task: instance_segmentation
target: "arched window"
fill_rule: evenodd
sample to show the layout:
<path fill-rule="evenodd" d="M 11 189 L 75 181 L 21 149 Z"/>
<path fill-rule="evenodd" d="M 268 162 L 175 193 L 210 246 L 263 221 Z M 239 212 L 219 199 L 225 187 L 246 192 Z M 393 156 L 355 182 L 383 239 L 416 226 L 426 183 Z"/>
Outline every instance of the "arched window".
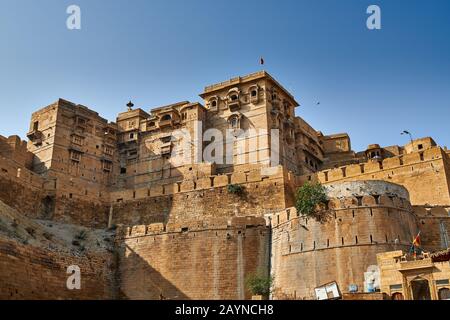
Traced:
<path fill-rule="evenodd" d="M 239 101 L 239 98 L 240 92 L 238 88 L 233 88 L 229 90 L 227 97 L 229 102 L 235 102 Z"/>
<path fill-rule="evenodd" d="M 165 115 L 161 118 L 161 121 L 168 121 L 172 119 L 171 116 L 172 115 L 167 114 Z"/>
<path fill-rule="evenodd" d="M 403 294 L 399 292 L 395 292 L 397 293 L 392 294 L 392 300 L 404 300 Z"/>
<path fill-rule="evenodd" d="M 249 88 L 250 98 L 250 102 L 254 103 L 258 103 L 258 94 L 260 89 L 258 85 L 253 85 Z"/>
<path fill-rule="evenodd" d="M 450 289 L 446 288 L 441 288 L 440 290 L 439 288 L 438 294 L 439 300 L 450 300 Z"/>
<path fill-rule="evenodd" d="M 239 110 L 241 106 L 240 97 L 240 93 L 238 89 L 231 89 L 228 94 L 227 98 L 228 102 L 227 102 L 229 110 L 232 112 Z"/>
<path fill-rule="evenodd" d="M 209 109 L 213 111 L 216 111 L 218 107 L 219 103 L 219 98 L 216 96 L 214 96 L 210 98 L 208 102 Z"/>
<path fill-rule="evenodd" d="M 233 128 L 238 128 L 238 121 L 237 117 L 233 117 L 230 121 L 230 126 Z"/>
<path fill-rule="evenodd" d="M 240 120 L 238 115 L 233 115 L 228 119 L 229 127 L 232 129 L 239 129 L 240 127 Z"/>

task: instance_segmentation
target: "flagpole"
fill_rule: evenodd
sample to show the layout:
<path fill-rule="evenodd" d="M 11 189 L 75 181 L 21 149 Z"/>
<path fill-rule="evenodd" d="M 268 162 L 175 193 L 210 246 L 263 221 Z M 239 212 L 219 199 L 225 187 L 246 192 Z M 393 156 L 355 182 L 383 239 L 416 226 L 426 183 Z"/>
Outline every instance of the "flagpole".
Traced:
<path fill-rule="evenodd" d="M 412 250 L 413 253 L 415 257 L 416 255 L 416 251 L 415 246 L 416 248 L 416 243 L 419 237 L 420 237 L 421 231 L 420 229 L 416 237 L 413 238 L 413 241 L 411 247 L 409 251 L 409 253 L 410 255 Z M 420 250 L 420 247 L 419 248 Z"/>

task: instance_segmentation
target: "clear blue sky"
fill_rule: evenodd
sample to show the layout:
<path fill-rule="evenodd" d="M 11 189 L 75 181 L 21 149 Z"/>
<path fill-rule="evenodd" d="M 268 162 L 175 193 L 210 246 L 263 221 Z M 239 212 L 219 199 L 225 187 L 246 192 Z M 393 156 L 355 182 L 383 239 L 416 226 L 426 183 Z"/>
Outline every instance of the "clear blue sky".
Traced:
<path fill-rule="evenodd" d="M 70 0 L 0 0 L 0 135 L 18 134 L 25 138 L 31 113 L 61 97 L 91 107 L 109 120 L 114 120 L 118 112 L 125 110 L 125 105 L 131 98 L 137 106 L 145 109 L 182 100 L 201 101 L 198 95 L 206 85 L 260 70 L 259 57 L 263 56 L 267 64 L 263 67 L 282 83 L 302 105 L 296 112 L 316 129 L 328 134 L 347 131 L 351 136 L 354 150 L 361 150 L 371 143 L 386 145 L 407 143 L 408 138 L 399 134 L 404 129 L 410 130 L 415 137 L 432 136 L 442 145 L 450 145 L 448 126 L 450 115 L 450 0 L 414 1 L 391 0 L 387 1 L 343 0 L 274 1 L 154 0 Z M 72 4 L 80 5 L 82 13 L 82 30 L 69 31 L 66 27 L 66 8 Z M 382 12 L 382 30 L 371 31 L 366 28 L 366 9 L 371 4 L 380 5 Z"/>

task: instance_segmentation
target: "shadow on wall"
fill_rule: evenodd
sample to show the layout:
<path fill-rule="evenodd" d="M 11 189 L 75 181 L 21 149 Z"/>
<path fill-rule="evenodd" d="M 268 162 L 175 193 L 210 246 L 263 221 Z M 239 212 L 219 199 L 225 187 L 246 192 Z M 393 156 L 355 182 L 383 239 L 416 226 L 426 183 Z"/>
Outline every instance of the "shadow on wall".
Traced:
<path fill-rule="evenodd" d="M 185 300 L 189 299 L 184 293 L 169 281 L 159 272 L 155 269 L 129 246 L 125 245 L 120 247 L 118 251 L 119 259 L 123 260 L 120 264 L 119 277 L 122 281 L 119 288 L 119 295 L 121 299 L 144 300 Z M 127 275 L 123 278 L 123 266 L 129 266 L 126 271 Z"/>
<path fill-rule="evenodd" d="M 197 299 L 243 299 L 250 298 L 251 294 L 246 287 L 246 280 L 248 276 L 257 272 L 264 272 L 268 274 L 270 248 L 269 247 L 270 233 L 265 224 L 264 218 L 246 217 L 236 217 L 227 225 L 214 225 L 214 221 L 207 221 L 208 228 L 199 228 L 195 229 L 185 228 L 181 231 L 168 231 L 156 230 L 156 226 L 140 226 L 117 231 L 116 242 L 119 270 L 117 274 L 120 285 L 120 296 L 126 299 L 172 299 L 176 300 Z"/>
<path fill-rule="evenodd" d="M 115 299 L 115 287 L 112 280 L 113 260 L 108 253 L 93 254 L 80 257 L 65 253 L 61 253 L 27 245 L 0 237 L 0 300 L 21 300 L 25 299 L 36 300 L 57 300 L 61 299 L 72 300 L 78 300 Z M 68 276 L 67 267 L 71 265 L 78 265 L 81 269 L 81 290 L 69 290 L 66 286 Z"/>

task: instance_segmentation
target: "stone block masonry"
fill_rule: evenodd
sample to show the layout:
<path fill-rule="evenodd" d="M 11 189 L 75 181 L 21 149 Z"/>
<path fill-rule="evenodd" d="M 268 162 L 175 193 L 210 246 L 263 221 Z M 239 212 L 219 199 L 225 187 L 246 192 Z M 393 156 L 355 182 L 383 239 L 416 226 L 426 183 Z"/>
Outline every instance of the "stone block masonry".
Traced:
<path fill-rule="evenodd" d="M 106 252 L 95 255 L 88 255 L 83 257 L 46 250 L 8 240 L 0 237 L 0 299 L 6 300 L 39 299 L 37 300 L 52 299 L 116 299 L 114 276 L 114 258 Z M 78 265 L 81 270 L 81 290 L 68 290 L 66 284 L 68 276 L 67 267 L 71 265 Z"/>
<path fill-rule="evenodd" d="M 221 219 L 225 223 L 230 218 L 237 216 L 262 216 L 277 212 L 285 207 L 284 177 L 280 175 L 257 181 L 241 183 L 244 189 L 242 194 L 232 194 L 228 191 L 227 186 L 205 187 L 199 184 L 194 188 L 184 190 L 180 189 L 170 194 L 152 196 L 152 191 L 147 189 L 134 191 L 130 190 L 112 193 L 112 198 L 120 200 L 113 205 L 113 224 L 120 225 L 148 224 L 159 222 L 166 224 L 179 226 L 179 228 L 200 222 L 206 219 Z M 218 180 L 219 175 L 214 181 Z"/>
<path fill-rule="evenodd" d="M 263 218 L 246 217 L 230 219 L 228 225 L 219 225 L 212 221 L 205 221 L 204 225 L 209 227 L 186 228 L 182 230 L 161 230 L 162 226 L 156 225 L 129 228 L 119 232 L 118 241 L 120 269 L 120 290 L 122 295 L 130 299 L 174 299 L 178 300 L 189 299 L 250 299 L 251 294 L 246 287 L 245 282 L 250 274 L 258 272 L 264 274 L 269 274 L 269 246 L 270 232 Z"/>
<path fill-rule="evenodd" d="M 363 288 L 364 273 L 369 265 L 376 264 L 376 253 L 409 247 L 412 237 L 421 229 L 424 249 L 435 250 L 449 246 L 450 170 L 449 152 L 440 148 L 430 136 L 415 140 L 404 146 L 380 146 L 372 143 L 365 151 L 353 152 L 348 134 L 324 135 L 295 114 L 298 104 L 293 96 L 270 75 L 262 71 L 206 87 L 201 96 L 205 103 L 183 101 L 146 111 L 129 104 L 127 110 L 118 114 L 115 122 L 110 122 L 85 106 L 61 99 L 33 113 L 26 143 L 16 136 L 0 138 L 0 274 L 0 299 L 242 299 L 251 297 L 244 282 L 252 272 L 275 275 L 273 298 L 313 298 L 314 287 L 336 280 L 344 294 L 350 283 Z M 325 224 L 303 218 L 294 210 L 296 189 L 308 181 L 320 182 L 326 187 L 330 200 L 328 204 L 331 214 Z M 199 133 L 210 129 L 223 134 L 233 132 L 232 155 L 222 155 L 214 150 L 217 160 L 184 161 L 196 158 L 212 146 L 212 140 L 202 141 Z M 82 270 L 82 291 L 68 291 L 65 287 L 67 264 L 78 264 Z M 74 230 L 86 232 L 89 239 L 81 245 L 73 242 Z M 271 158 L 279 158 L 276 167 L 268 167 Z M 193 141 L 179 135 L 180 130 L 188 132 Z M 247 134 L 257 130 L 264 133 Z"/>
<path fill-rule="evenodd" d="M 377 265 L 376 254 L 397 248 L 408 249 L 414 236 L 418 230 L 417 222 L 410 206 L 406 189 L 400 186 L 381 181 L 352 182 L 336 183 L 327 187 L 331 198 L 329 203 L 330 215 L 324 224 L 298 215 L 295 208 L 287 209 L 272 218 L 272 272 L 275 276 L 274 298 L 315 299 L 314 288 L 335 281 L 343 292 L 347 291 L 350 284 L 356 284 L 359 288 L 364 289 L 364 273 L 370 265 Z M 339 195 L 343 195 L 338 198 L 332 198 Z"/>
<path fill-rule="evenodd" d="M 44 222 L 28 218 L 6 205 L 0 201 L 0 299 L 112 299 L 117 298 L 117 290 L 116 277 L 117 263 L 116 256 L 112 249 L 113 239 L 107 240 L 112 236 L 104 231 L 87 229 L 53 222 Z M 76 265 L 80 268 L 81 290 L 68 290 L 67 285 L 67 267 Z M 76 239 L 78 243 L 72 242 Z"/>
<path fill-rule="evenodd" d="M 310 175 L 302 177 L 300 181 L 315 180 L 325 184 L 336 182 L 364 180 L 382 180 L 399 184 L 407 188 L 410 194 L 411 202 L 414 205 L 450 205 L 449 178 L 450 167 L 446 153 L 439 147 L 433 147 L 424 151 L 386 159 L 382 161 L 371 161 L 364 163 L 350 165 L 319 172 L 315 175 Z"/>

